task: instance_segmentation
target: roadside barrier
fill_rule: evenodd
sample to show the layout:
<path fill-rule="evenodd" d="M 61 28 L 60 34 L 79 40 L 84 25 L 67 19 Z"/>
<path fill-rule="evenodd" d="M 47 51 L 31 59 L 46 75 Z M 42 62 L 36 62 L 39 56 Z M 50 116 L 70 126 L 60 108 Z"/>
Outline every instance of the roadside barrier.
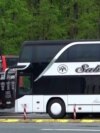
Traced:
<path fill-rule="evenodd" d="M 73 118 L 75 121 L 76 117 L 76 105 L 74 105 L 73 110 Z"/>
<path fill-rule="evenodd" d="M 25 103 L 24 105 L 24 120 L 28 119 L 27 118 L 27 113 L 26 109 L 27 105 Z"/>

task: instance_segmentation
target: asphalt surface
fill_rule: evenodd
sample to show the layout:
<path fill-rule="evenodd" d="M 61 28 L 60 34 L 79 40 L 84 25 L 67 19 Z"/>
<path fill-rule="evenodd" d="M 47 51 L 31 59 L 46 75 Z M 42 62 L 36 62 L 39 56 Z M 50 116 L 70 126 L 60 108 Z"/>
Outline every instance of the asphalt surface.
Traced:
<path fill-rule="evenodd" d="M 89 124 L 85 123 L 66 123 L 68 124 L 64 123 L 11 123 L 13 124 L 9 123 L 0 123 L 0 132 L 3 133 L 59 133 L 63 132 L 70 133 L 76 133 L 80 132 L 87 133 L 91 133 L 89 132 L 95 133 L 100 132 L 100 124 L 98 123 L 90 123 L 92 124 L 88 123 Z"/>
<path fill-rule="evenodd" d="M 18 114 L 14 113 L 14 109 L 10 109 L 12 110 L 1 110 L 0 113 L 0 133 L 58 133 L 62 132 L 71 133 L 76 133 L 80 132 L 87 133 L 91 133 L 89 132 L 95 133 L 100 132 L 100 115 L 83 115 L 81 116 L 77 115 L 77 119 L 73 119 L 72 116 L 67 116 L 63 119 L 54 119 L 50 118 L 48 114 L 39 114 L 35 113 L 27 114 L 27 116 L 25 120 L 24 117 L 23 112 L 22 114 Z"/>

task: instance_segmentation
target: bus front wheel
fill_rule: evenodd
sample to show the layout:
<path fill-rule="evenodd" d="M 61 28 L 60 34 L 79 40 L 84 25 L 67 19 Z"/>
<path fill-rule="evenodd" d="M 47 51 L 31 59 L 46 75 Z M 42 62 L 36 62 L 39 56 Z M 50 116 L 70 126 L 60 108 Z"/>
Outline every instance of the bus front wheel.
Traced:
<path fill-rule="evenodd" d="M 53 99 L 49 101 L 47 111 L 50 116 L 51 117 L 56 119 L 59 118 L 63 118 L 65 115 L 65 106 L 64 102 L 60 99 Z"/>

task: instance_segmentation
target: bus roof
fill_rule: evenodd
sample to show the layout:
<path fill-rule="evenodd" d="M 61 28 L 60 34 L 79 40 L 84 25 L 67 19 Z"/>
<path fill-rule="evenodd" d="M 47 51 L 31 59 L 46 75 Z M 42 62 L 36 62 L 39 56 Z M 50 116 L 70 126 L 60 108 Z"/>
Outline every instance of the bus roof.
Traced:
<path fill-rule="evenodd" d="M 46 44 L 51 45 L 61 45 L 68 44 L 74 41 L 68 40 L 38 40 L 36 41 L 24 41 L 23 44 L 24 46 L 31 45 L 48 45 Z"/>
<path fill-rule="evenodd" d="M 30 40 L 32 41 L 25 41 L 23 42 L 23 46 L 36 45 L 48 45 L 46 44 L 51 45 L 66 45 L 73 42 L 86 42 L 95 41 L 93 42 L 98 41 L 100 41 L 100 40 L 38 40 L 34 41 Z"/>

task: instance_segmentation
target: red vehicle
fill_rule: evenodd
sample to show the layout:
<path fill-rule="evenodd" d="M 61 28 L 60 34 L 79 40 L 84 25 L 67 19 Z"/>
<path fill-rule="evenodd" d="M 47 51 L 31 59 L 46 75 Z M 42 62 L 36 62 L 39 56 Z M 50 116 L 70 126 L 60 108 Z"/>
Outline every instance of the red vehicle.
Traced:
<path fill-rule="evenodd" d="M 18 56 L 12 55 L 3 55 L 1 56 L 1 60 L 2 64 L 1 62 L 2 66 L 1 64 L 2 70 L 3 71 L 5 71 L 5 69 L 14 65 L 18 62 Z"/>

